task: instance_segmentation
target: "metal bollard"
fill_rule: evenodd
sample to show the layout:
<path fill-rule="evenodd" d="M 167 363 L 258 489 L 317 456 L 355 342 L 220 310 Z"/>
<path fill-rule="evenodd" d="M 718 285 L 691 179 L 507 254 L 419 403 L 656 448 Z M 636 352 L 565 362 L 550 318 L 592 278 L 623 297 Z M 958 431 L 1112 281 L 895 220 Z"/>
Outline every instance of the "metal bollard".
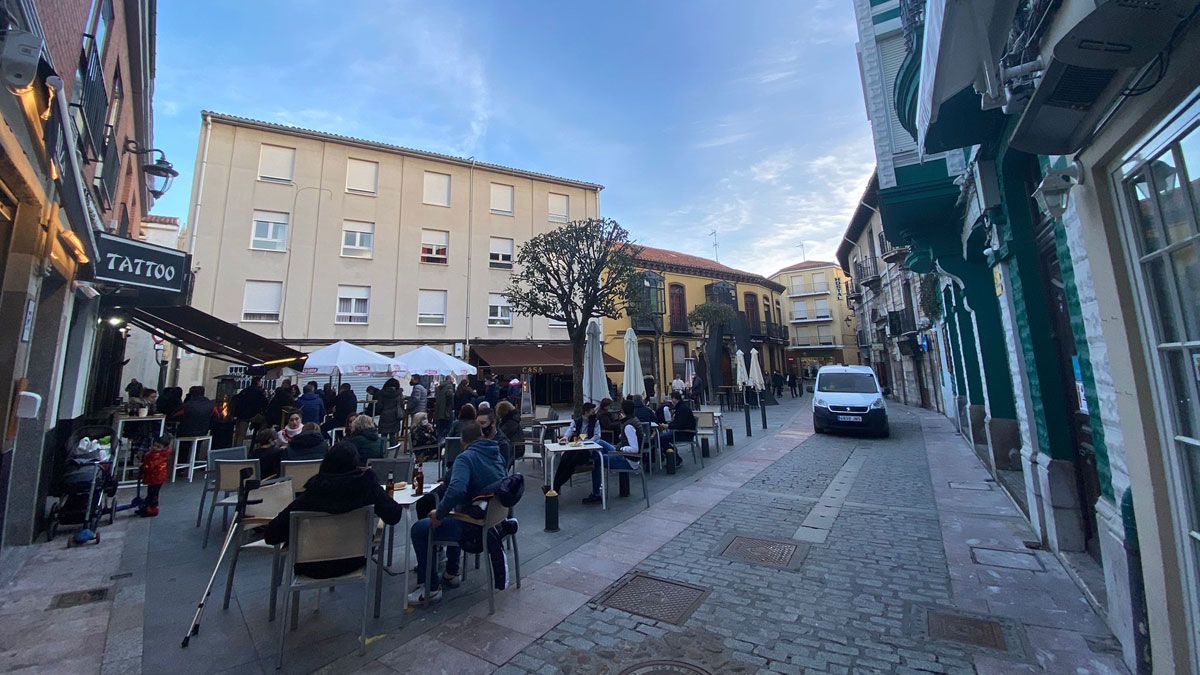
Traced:
<path fill-rule="evenodd" d="M 709 441 L 707 437 L 701 437 L 701 451 L 702 457 L 706 458 L 710 458 L 710 446 Z"/>
<path fill-rule="evenodd" d="M 750 409 L 749 405 L 745 405 L 743 408 L 745 420 L 745 424 L 746 434 L 747 438 L 752 437 L 752 427 L 751 422 Z"/>
<path fill-rule="evenodd" d="M 765 403 L 761 403 L 760 406 L 762 423 L 762 427 L 764 430 L 768 429 L 767 416 L 766 406 Z"/>
<path fill-rule="evenodd" d="M 551 489 L 545 495 L 545 532 L 559 532 L 559 495 L 555 490 Z"/>
<path fill-rule="evenodd" d="M 666 465 L 666 472 L 671 475 L 675 474 L 677 470 L 676 467 L 676 452 L 674 447 L 669 447 L 665 450 L 664 454 Z"/>
<path fill-rule="evenodd" d="M 725 428 L 726 442 L 726 447 L 733 447 L 734 443 L 734 432 L 732 428 Z"/>

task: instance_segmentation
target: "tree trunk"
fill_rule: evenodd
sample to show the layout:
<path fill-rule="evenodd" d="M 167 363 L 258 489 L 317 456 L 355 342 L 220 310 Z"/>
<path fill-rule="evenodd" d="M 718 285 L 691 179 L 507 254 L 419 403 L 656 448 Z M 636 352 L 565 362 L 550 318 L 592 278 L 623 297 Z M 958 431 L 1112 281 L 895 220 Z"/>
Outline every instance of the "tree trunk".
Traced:
<path fill-rule="evenodd" d="M 584 357 L 586 346 L 586 335 L 581 336 L 572 336 L 572 343 L 573 407 L 575 415 L 581 414 L 583 402 Z"/>

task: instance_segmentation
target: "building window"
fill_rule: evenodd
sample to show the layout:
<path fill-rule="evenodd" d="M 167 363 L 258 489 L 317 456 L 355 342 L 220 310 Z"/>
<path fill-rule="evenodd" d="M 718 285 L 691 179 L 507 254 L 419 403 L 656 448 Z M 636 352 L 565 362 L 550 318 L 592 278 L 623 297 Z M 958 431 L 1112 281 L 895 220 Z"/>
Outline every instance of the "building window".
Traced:
<path fill-rule="evenodd" d="M 548 219 L 550 222 L 565 223 L 569 221 L 569 196 L 563 194 L 549 193 L 548 202 Z"/>
<path fill-rule="evenodd" d="M 379 166 L 376 162 L 351 158 L 347 158 L 346 189 L 349 192 L 376 194 L 378 185 L 378 170 Z"/>
<path fill-rule="evenodd" d="M 654 346 L 653 342 L 647 341 L 638 341 L 638 353 L 642 368 L 643 376 L 655 377 L 654 358 Z M 646 392 L 651 396 L 654 392 Z"/>
<path fill-rule="evenodd" d="M 93 9 L 95 17 L 95 26 L 92 33 L 100 55 L 105 52 L 107 39 L 114 17 L 113 5 L 111 0 L 98 0 Z"/>
<path fill-rule="evenodd" d="M 343 238 L 341 255 L 346 257 L 365 258 L 373 258 L 373 247 L 374 223 L 369 222 L 346 220 L 343 226 Z"/>
<path fill-rule="evenodd" d="M 775 308 L 776 322 L 782 324 L 782 316 L 781 303 L 779 299 L 775 299 Z"/>
<path fill-rule="evenodd" d="M 512 327 L 512 312 L 507 299 L 503 294 L 495 293 L 489 293 L 488 325 L 492 327 Z"/>
<path fill-rule="evenodd" d="M 804 292 L 804 282 L 802 276 L 797 275 L 790 277 L 791 287 L 791 294 L 797 295 Z"/>
<path fill-rule="evenodd" d="M 506 238 L 495 237 L 491 237 L 489 244 L 489 266 L 494 269 L 512 270 L 513 266 L 514 246 L 514 240 Z"/>
<path fill-rule="evenodd" d="M 283 251 L 287 250 L 288 228 L 288 213 L 261 211 L 255 210 L 253 214 L 253 227 L 251 248 L 260 250 Z"/>
<path fill-rule="evenodd" d="M 828 292 L 828 286 L 824 272 L 816 272 L 812 274 L 812 290 L 817 293 Z"/>
<path fill-rule="evenodd" d="M 771 299 L 767 296 L 763 296 L 763 318 L 766 323 L 771 323 L 773 320 L 773 314 L 771 310 Z"/>
<path fill-rule="evenodd" d="M 370 296 L 370 287 L 364 286 L 339 285 L 337 289 L 337 309 L 334 323 L 343 324 L 368 324 Z"/>
<path fill-rule="evenodd" d="M 512 215 L 514 207 L 514 187 L 510 185 L 492 183 L 490 186 L 490 209 L 492 213 L 503 215 Z"/>
<path fill-rule="evenodd" d="M 448 264 L 448 254 L 449 232 L 445 231 L 423 229 L 421 236 L 421 263 Z"/>
<path fill-rule="evenodd" d="M 672 376 L 683 379 L 686 373 L 687 345 L 680 343 L 674 343 L 672 346 Z"/>
<path fill-rule="evenodd" d="M 278 281 L 261 281 L 247 280 L 244 287 L 243 308 L 241 321 L 246 322 L 278 322 L 280 318 L 283 283 Z"/>
<path fill-rule="evenodd" d="M 449 207 L 450 205 L 451 175 L 426 171 L 424 173 L 423 200 L 424 204 Z"/>
<path fill-rule="evenodd" d="M 548 318 L 548 322 L 547 327 L 551 329 L 566 329 L 567 325 L 565 321 L 562 321 Z"/>
<path fill-rule="evenodd" d="M 260 180 L 283 182 L 292 182 L 294 175 L 295 148 L 261 144 L 258 175 Z"/>
<path fill-rule="evenodd" d="M 815 318 L 822 319 L 830 318 L 830 314 L 829 301 L 826 299 L 815 300 Z"/>
<path fill-rule="evenodd" d="M 817 343 L 821 345 L 834 345 L 835 343 L 833 335 L 832 328 L 828 326 L 818 326 L 816 331 Z"/>
<path fill-rule="evenodd" d="M 669 329 L 673 332 L 688 332 L 686 293 L 685 287 L 681 284 L 670 284 L 668 292 Z"/>
<path fill-rule="evenodd" d="M 807 303 L 802 300 L 798 301 L 793 301 L 792 305 L 793 311 L 793 320 L 807 320 L 808 316 L 807 307 Z"/>
<path fill-rule="evenodd" d="M 444 326 L 446 322 L 447 290 L 419 290 L 418 297 L 418 315 L 417 324 L 422 325 Z"/>
<path fill-rule="evenodd" d="M 760 334 L 761 330 L 760 318 L 758 304 L 758 296 L 753 293 L 745 293 L 743 299 L 743 307 L 746 317 L 747 326 L 751 334 Z"/>

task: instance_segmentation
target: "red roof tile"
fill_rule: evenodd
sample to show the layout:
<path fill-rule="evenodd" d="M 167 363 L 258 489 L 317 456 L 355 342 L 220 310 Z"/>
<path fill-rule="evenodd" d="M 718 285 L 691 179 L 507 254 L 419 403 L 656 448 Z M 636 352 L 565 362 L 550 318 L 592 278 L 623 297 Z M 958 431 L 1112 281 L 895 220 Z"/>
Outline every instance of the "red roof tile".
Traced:
<path fill-rule="evenodd" d="M 142 222 L 147 223 L 179 226 L 179 218 L 174 216 L 167 216 L 151 214 L 148 214 L 142 217 Z"/>
<path fill-rule="evenodd" d="M 770 280 L 758 274 L 741 270 L 724 265 L 716 261 L 699 256 L 654 247 L 639 245 L 643 250 L 637 258 L 646 263 L 695 268 L 706 271 L 717 277 L 728 277 L 734 280 L 750 280 L 759 281 L 767 285 L 775 285 Z"/>
<path fill-rule="evenodd" d="M 775 276 L 781 273 L 809 269 L 828 267 L 836 267 L 838 263 L 822 261 L 817 261 L 803 261 L 786 267 L 779 270 L 771 276 Z"/>

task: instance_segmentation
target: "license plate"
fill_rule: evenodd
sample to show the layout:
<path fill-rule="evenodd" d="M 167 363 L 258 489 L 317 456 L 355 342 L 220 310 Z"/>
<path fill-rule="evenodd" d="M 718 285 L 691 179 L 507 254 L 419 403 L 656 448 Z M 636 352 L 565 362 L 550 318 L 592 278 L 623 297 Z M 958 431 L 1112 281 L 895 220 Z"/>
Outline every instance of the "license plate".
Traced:
<path fill-rule="evenodd" d="M 862 422 L 863 420 L 862 416 L 844 415 L 838 415 L 837 420 L 841 422 Z"/>

